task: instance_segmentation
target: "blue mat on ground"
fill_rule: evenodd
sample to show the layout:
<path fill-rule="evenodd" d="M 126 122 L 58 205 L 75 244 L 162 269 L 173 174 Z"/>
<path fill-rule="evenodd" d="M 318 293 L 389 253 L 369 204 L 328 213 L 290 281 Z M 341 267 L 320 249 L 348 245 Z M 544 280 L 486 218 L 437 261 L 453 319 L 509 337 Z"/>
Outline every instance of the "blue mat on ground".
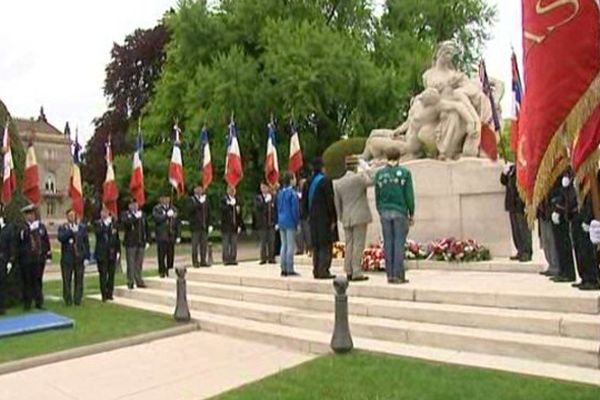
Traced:
<path fill-rule="evenodd" d="M 0 339 L 5 337 L 14 336 L 50 330 L 71 328 L 75 325 L 73 320 L 51 312 L 40 312 L 12 317 L 0 318 Z"/>

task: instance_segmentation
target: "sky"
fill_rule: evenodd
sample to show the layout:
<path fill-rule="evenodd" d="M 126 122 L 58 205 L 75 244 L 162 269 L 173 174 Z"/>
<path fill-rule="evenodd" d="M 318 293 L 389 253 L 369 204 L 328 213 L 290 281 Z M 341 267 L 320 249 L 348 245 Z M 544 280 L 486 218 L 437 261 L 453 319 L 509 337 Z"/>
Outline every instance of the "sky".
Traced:
<path fill-rule="evenodd" d="M 152 28 L 167 9 L 175 5 L 177 0 L 26 0 L 12 1 L 2 0 L 1 11 L 4 18 L 0 25 L 0 97 L 6 104 L 13 116 L 24 118 L 37 117 L 42 105 L 49 121 L 62 130 L 68 120 L 73 131 L 78 126 L 81 141 L 86 141 L 93 133 L 92 118 L 102 115 L 106 109 L 106 100 L 103 94 L 104 69 L 110 58 L 110 51 L 114 42 L 122 42 L 125 36 L 137 28 Z M 498 7 L 498 21 L 492 32 L 493 38 L 488 44 L 484 53 L 489 75 L 504 80 L 507 85 L 507 93 L 502 105 L 505 110 L 510 110 L 510 61 L 511 43 L 517 51 L 521 48 L 520 33 L 520 0 L 486 0 Z"/>

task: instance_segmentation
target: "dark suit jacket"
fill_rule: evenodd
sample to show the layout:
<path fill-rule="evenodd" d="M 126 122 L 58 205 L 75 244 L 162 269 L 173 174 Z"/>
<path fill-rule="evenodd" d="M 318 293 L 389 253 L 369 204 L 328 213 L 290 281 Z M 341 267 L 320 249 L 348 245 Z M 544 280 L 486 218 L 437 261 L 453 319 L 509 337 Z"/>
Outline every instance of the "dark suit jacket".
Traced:
<path fill-rule="evenodd" d="M 149 240 L 149 235 L 147 222 L 143 213 L 141 218 L 137 218 L 131 211 L 125 211 L 121 217 L 121 224 L 124 230 L 124 243 L 125 247 L 144 247 Z"/>
<path fill-rule="evenodd" d="M 190 227 L 192 231 L 197 232 L 202 231 L 206 232 L 211 224 L 210 207 L 207 198 L 202 204 L 200 201 L 195 195 L 191 195 L 189 200 L 190 206 Z"/>
<path fill-rule="evenodd" d="M 51 251 L 49 238 L 47 230 L 44 224 L 40 223 L 38 229 L 32 231 L 26 223 L 19 228 L 18 240 L 18 261 L 21 266 L 30 266 L 44 264 Z"/>
<path fill-rule="evenodd" d="M 153 217 L 155 224 L 155 238 L 157 242 L 164 242 L 175 243 L 180 236 L 180 224 L 179 215 L 177 209 L 173 206 L 166 210 L 160 203 L 153 208 Z M 172 217 L 168 217 L 167 213 L 169 209 L 174 211 L 175 215 Z"/>
<path fill-rule="evenodd" d="M 310 188 L 315 177 L 314 174 L 307 183 L 304 189 L 303 198 L 303 208 L 306 210 L 309 217 L 311 241 L 313 246 L 327 246 L 339 240 L 337 229 L 337 216 L 335 206 L 333 185 L 331 179 L 325 176 L 318 185 L 314 193 L 313 201 L 309 205 L 309 196 Z"/>
<path fill-rule="evenodd" d="M 232 206 L 227 203 L 228 196 L 227 195 L 222 198 L 221 203 L 221 231 L 225 233 L 233 233 L 237 232 L 238 228 L 245 228 L 242 215 L 242 207 L 240 201 L 236 197 L 236 205 Z"/>
<path fill-rule="evenodd" d="M 255 221 L 257 230 L 263 230 L 272 229 L 277 223 L 277 211 L 275 199 L 275 196 L 272 197 L 270 202 L 266 202 L 264 197 L 261 193 L 255 197 L 254 209 L 255 213 Z"/>
<path fill-rule="evenodd" d="M 120 253 L 120 248 L 121 244 L 117 227 L 114 223 L 108 225 L 104 224 L 102 220 L 95 221 L 95 234 L 96 238 L 95 255 L 96 259 L 100 262 L 115 262 L 117 259 L 117 254 Z"/>
<path fill-rule="evenodd" d="M 85 224 L 79 224 L 77 232 L 73 232 L 68 224 L 66 223 L 59 227 L 58 234 L 58 239 L 61 244 L 61 262 L 70 263 L 76 262 L 80 263 L 84 260 L 90 258 L 90 249 L 87 228 Z"/>
<path fill-rule="evenodd" d="M 511 213 L 524 214 L 525 205 L 519 195 L 517 187 L 516 171 L 516 167 L 512 165 L 509 170 L 508 174 L 501 174 L 500 181 L 502 185 L 506 187 L 505 204 L 505 210 Z"/>

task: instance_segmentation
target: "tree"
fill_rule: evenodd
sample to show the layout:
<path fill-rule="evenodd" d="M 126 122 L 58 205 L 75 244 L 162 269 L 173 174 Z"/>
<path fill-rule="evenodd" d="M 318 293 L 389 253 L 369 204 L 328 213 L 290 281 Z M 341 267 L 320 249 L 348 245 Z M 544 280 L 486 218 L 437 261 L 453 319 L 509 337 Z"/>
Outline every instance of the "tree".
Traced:
<path fill-rule="evenodd" d="M 154 28 L 145 30 L 139 29 L 126 37 L 122 45 L 115 43 L 111 52 L 111 62 L 107 65 L 104 89 L 104 93 L 108 100 L 108 110 L 101 116 L 94 120 L 95 130 L 93 137 L 87 144 L 85 162 L 83 169 L 83 177 L 86 182 L 92 185 L 96 193 L 100 193 L 106 170 L 105 156 L 105 146 L 108 136 L 112 137 L 113 154 L 117 155 L 131 151 L 131 142 L 126 135 L 130 127 L 137 127 L 137 121 L 153 92 L 155 83 L 159 78 L 166 55 L 165 50 L 169 35 L 165 26 L 162 22 Z"/>
<path fill-rule="evenodd" d="M 382 25 L 385 30 L 393 35 L 400 33 L 408 33 L 420 41 L 426 42 L 433 48 L 439 43 L 446 40 L 455 40 L 462 50 L 462 56 L 457 61 L 460 66 L 469 68 L 479 60 L 484 43 L 489 40 L 496 14 L 496 9 L 484 0 L 387 0 L 385 6 L 385 12 L 382 18 Z"/>

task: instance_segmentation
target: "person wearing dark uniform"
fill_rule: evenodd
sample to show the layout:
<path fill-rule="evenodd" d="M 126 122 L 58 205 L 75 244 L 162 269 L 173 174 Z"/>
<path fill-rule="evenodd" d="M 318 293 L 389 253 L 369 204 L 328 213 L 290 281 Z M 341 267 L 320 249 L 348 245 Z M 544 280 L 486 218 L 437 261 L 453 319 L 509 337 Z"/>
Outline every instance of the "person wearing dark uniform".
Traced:
<path fill-rule="evenodd" d="M 129 205 L 129 209 L 122 214 L 121 219 L 121 223 L 124 229 L 124 243 L 126 255 L 127 269 L 127 284 L 129 289 L 134 289 L 134 284 L 139 288 L 145 288 L 146 286 L 143 280 L 142 273 L 145 249 L 148 242 L 148 226 L 143 211 L 139 210 L 138 203 L 133 199 Z"/>
<path fill-rule="evenodd" d="M 221 220 L 222 242 L 222 259 L 224 265 L 237 265 L 237 243 L 238 235 L 244 227 L 241 210 L 241 205 L 236 197 L 236 189 L 232 186 L 228 186 L 227 193 L 223 198 L 221 204 Z"/>
<path fill-rule="evenodd" d="M 67 222 L 59 227 L 58 232 L 58 239 L 61 244 L 61 268 L 63 284 L 63 298 L 67 307 L 73 304 L 80 306 L 83 298 L 83 287 L 85 271 L 85 262 L 90 259 L 90 250 L 86 224 L 79 223 L 78 218 L 74 210 L 67 210 Z"/>
<path fill-rule="evenodd" d="M 190 197 L 190 226 L 192 233 L 192 237 L 191 241 L 192 247 L 192 264 L 194 268 L 209 266 L 207 259 L 208 253 L 208 236 L 212 229 L 210 215 L 210 209 L 207 197 L 202 186 L 198 186 L 194 189 L 194 193 Z M 200 253 L 200 262 L 198 259 L 198 253 Z"/>
<path fill-rule="evenodd" d="M 300 255 L 308 253 L 310 249 L 310 235 L 309 233 L 310 229 L 309 225 L 308 218 L 303 207 L 300 207 L 300 223 L 299 228 L 297 232 L 297 237 L 296 242 L 297 250 L 296 254 Z M 296 188 L 296 192 L 301 205 L 303 201 L 302 199 L 304 188 L 306 181 L 305 179 L 300 179 L 298 184 Z"/>
<path fill-rule="evenodd" d="M 25 216 L 25 223 L 19 230 L 17 241 L 18 250 L 17 261 L 21 269 L 23 284 L 23 301 L 25 310 L 31 309 L 31 303 L 34 302 L 37 309 L 43 309 L 44 298 L 43 295 L 43 275 L 46 261 L 51 251 L 49 238 L 47 230 L 43 223 L 37 217 L 37 210 L 35 205 L 29 205 L 21 209 Z"/>
<path fill-rule="evenodd" d="M 260 242 L 260 265 L 268 263 L 275 264 L 275 240 L 277 220 L 277 212 L 275 202 L 269 186 L 265 183 L 261 183 L 260 188 L 261 193 L 256 196 L 254 205 L 255 209 L 255 213 L 256 229 L 258 230 Z"/>
<path fill-rule="evenodd" d="M 155 224 L 155 235 L 157 247 L 159 274 L 161 278 L 168 277 L 170 269 L 173 269 L 174 263 L 174 256 L 175 244 L 180 241 L 180 223 L 177 209 L 171 203 L 169 196 L 163 196 L 159 199 L 160 203 L 155 206 L 153 210 L 153 217 Z"/>
<path fill-rule="evenodd" d="M 559 265 L 557 252 L 554 238 L 552 218 L 552 208 L 549 196 L 547 196 L 542 202 L 538 208 L 537 216 L 538 218 L 540 243 L 544 253 L 546 260 L 548 264 L 548 268 L 544 271 L 540 272 L 541 275 L 552 277 L 559 274 Z"/>
<path fill-rule="evenodd" d="M 113 221 L 108 208 L 103 208 L 101 212 L 101 219 L 95 222 L 95 234 L 96 238 L 95 253 L 99 275 L 99 281 L 102 301 L 113 300 L 114 281 L 117 259 L 119 258 L 121 245 L 118 230 L 116 225 Z"/>
<path fill-rule="evenodd" d="M 525 214 L 525 205 L 519 195 L 517 188 L 516 168 L 514 164 L 506 166 L 500 178 L 501 184 L 506 187 L 505 204 L 505 210 L 509 213 L 512 235 L 514 244 L 517 250 L 517 254 L 511 257 L 511 260 L 517 260 L 521 262 L 526 262 L 531 261 L 532 255 L 532 234 L 529 228 Z"/>
<path fill-rule="evenodd" d="M 572 284 L 572 286 L 584 291 L 595 290 L 600 290 L 598 264 L 598 256 L 596 247 L 591 241 L 589 234 L 591 221 L 594 219 L 591 195 L 588 193 L 585 198 L 581 207 L 574 214 L 571 224 L 571 234 L 573 241 L 578 274 L 582 282 Z"/>
<path fill-rule="evenodd" d="M 307 183 L 303 197 L 303 207 L 309 218 L 311 243 L 313 254 L 313 276 L 317 279 L 331 279 L 336 277 L 330 273 L 332 259 L 333 243 L 338 240 L 337 221 L 337 217 L 334 200 L 334 193 L 332 181 L 324 174 L 322 160 L 319 158 L 313 161 L 313 175 Z"/>
<path fill-rule="evenodd" d="M 559 271 L 558 275 L 550 278 L 556 282 L 572 282 L 576 280 L 573 253 L 573 244 L 570 232 L 570 226 L 577 209 L 577 202 L 575 189 L 571 183 L 571 175 L 568 170 L 562 177 L 559 177 L 550 194 L 550 201 L 552 210 L 551 217 L 553 225 L 553 233 L 555 245 L 557 252 Z"/>
<path fill-rule="evenodd" d="M 11 268 L 15 264 L 16 252 L 16 240 L 14 223 L 5 224 L 4 218 L 0 218 L 0 316 L 5 314 L 6 301 L 8 286 L 7 284 L 8 274 Z"/>

